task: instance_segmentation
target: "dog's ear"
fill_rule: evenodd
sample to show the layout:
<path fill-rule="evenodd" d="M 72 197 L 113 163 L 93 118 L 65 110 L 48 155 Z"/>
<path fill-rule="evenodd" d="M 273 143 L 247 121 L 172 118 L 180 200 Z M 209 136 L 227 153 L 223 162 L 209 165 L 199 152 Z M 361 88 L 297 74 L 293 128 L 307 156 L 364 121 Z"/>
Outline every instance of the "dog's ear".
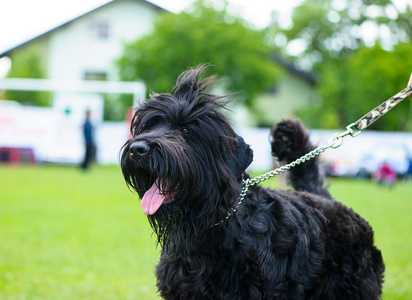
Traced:
<path fill-rule="evenodd" d="M 239 136 L 236 136 L 236 150 L 233 157 L 230 159 L 229 163 L 229 167 L 232 172 L 236 177 L 237 178 L 243 174 L 243 173 L 253 160 L 253 151 L 248 144 L 246 144 L 243 138 Z"/>

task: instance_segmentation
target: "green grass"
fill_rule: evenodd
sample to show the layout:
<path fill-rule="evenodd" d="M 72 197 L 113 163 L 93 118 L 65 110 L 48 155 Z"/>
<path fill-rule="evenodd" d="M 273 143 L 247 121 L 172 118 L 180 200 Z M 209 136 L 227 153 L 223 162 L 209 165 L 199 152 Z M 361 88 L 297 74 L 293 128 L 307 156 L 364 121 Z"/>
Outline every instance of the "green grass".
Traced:
<path fill-rule="evenodd" d="M 73 167 L 40 166 L 36 167 L 14 167 L 0 166 L 0 299 L 159 299 L 156 292 L 154 269 L 160 255 L 146 218 L 142 212 L 137 196 L 129 191 L 125 185 L 119 167 L 94 167 L 87 174 Z M 385 276 L 384 299 L 412 299 L 411 279 L 412 275 L 412 219 L 410 215 L 412 211 L 412 185 L 399 184 L 392 189 L 381 187 L 370 182 L 345 179 L 333 179 L 331 183 L 331 190 L 336 198 L 351 207 L 371 223 L 374 229 L 376 243 L 382 251 L 387 268 Z"/>
<path fill-rule="evenodd" d="M 103 168 L 96 167 L 86 174 L 75 168 L 51 167 L 24 167 L 20 168 L 0 167 L 0 299 L 156 299 L 154 268 L 159 256 L 151 230 L 141 210 L 137 196 L 128 190 L 123 181 L 120 169 L 116 167 Z"/>

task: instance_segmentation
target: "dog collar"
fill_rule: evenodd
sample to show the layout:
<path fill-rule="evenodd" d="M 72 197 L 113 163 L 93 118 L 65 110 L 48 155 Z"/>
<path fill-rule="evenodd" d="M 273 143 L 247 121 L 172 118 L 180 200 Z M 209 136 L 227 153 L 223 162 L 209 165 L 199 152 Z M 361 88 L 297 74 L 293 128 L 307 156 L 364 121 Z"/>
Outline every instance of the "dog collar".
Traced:
<path fill-rule="evenodd" d="M 246 179 L 248 180 L 243 180 L 243 185 L 242 190 L 238 198 L 238 200 L 236 206 L 231 208 L 230 209 L 225 218 L 211 226 L 211 228 L 212 228 L 221 224 L 230 218 L 230 216 L 234 214 L 242 203 L 245 197 L 247 192 L 250 185 L 253 185 L 250 183 L 250 179 Z"/>

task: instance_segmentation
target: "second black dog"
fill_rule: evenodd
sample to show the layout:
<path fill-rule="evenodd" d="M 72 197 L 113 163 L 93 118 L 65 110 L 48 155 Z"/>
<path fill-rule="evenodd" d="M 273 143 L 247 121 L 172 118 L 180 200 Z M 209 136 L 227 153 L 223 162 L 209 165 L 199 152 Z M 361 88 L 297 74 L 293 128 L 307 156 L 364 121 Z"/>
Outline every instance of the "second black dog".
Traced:
<path fill-rule="evenodd" d="M 131 130 L 133 137 L 125 144 L 122 155 L 122 169 L 126 182 L 142 197 L 142 205 L 162 247 L 162 254 L 156 270 L 158 290 L 164 299 L 301 299 L 378 299 L 381 295 L 384 267 L 380 251 L 374 246 L 373 231 L 367 222 L 354 212 L 331 198 L 320 177 L 316 158 L 291 170 L 291 183 L 298 190 L 278 191 L 254 185 L 249 188 L 244 198 L 240 196 L 246 175 L 245 170 L 252 160 L 252 151 L 242 138 L 236 135 L 230 124 L 218 108 L 225 108 L 226 99 L 206 92 L 213 78 L 202 79 L 203 66 L 183 73 L 170 94 L 155 94 L 135 112 Z M 275 155 L 288 162 L 313 149 L 305 129 L 298 121 L 284 121 L 272 130 L 274 139 L 272 146 Z"/>

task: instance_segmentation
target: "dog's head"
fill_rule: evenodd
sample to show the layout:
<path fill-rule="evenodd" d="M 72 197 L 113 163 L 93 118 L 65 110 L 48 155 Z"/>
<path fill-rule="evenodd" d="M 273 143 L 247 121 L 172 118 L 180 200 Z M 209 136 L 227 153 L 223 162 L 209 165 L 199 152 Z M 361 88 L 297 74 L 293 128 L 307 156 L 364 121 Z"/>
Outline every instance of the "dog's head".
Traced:
<path fill-rule="evenodd" d="M 219 110 L 227 104 L 227 97 L 216 96 L 206 91 L 214 81 L 213 77 L 202 79 L 205 67 L 201 66 L 182 73 L 170 94 L 153 94 L 150 99 L 136 110 L 131 127 L 132 138 L 127 141 L 123 148 L 121 167 L 127 184 L 136 190 L 142 200 L 142 206 L 157 234 L 161 236 L 173 226 L 180 222 L 195 223 L 185 227 L 188 234 L 195 234 L 194 230 L 210 227 L 219 217 L 227 212 L 227 208 L 235 201 L 239 193 L 242 174 L 251 162 L 253 155 L 249 146 L 236 134 L 225 116 Z"/>

